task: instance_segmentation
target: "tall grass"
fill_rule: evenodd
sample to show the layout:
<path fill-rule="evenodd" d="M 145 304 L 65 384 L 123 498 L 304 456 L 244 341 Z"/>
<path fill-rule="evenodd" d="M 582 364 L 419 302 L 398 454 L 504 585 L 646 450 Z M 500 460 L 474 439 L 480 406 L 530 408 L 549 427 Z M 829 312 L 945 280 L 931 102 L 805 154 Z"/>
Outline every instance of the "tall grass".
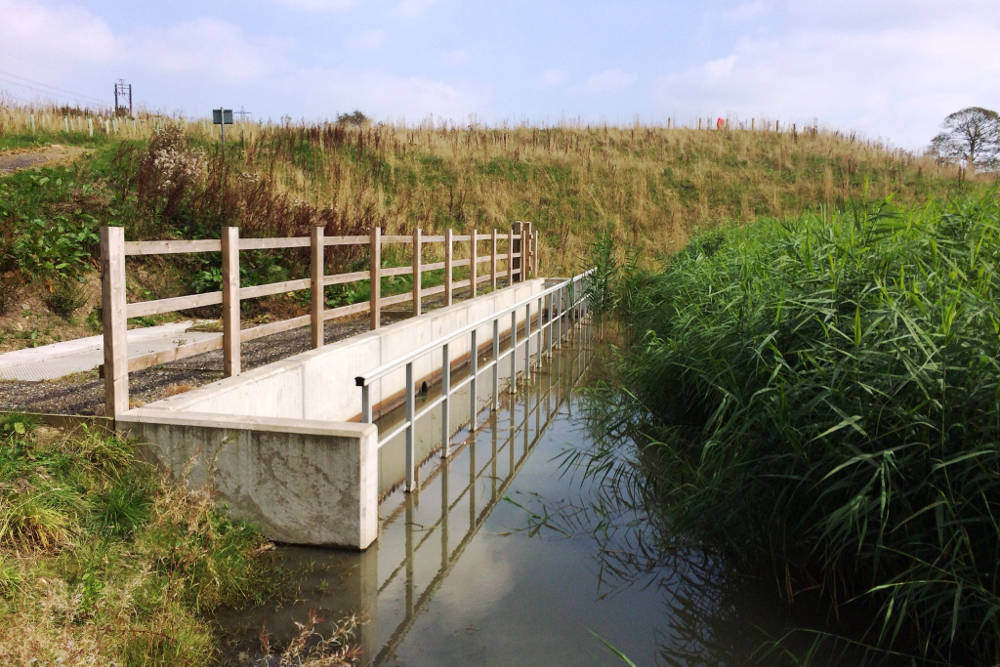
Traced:
<path fill-rule="evenodd" d="M 1000 370 L 1000 199 L 996 193 L 913 207 L 869 206 L 831 217 L 810 215 L 700 235 L 658 271 L 633 277 L 620 315 L 634 342 L 619 363 L 620 389 L 605 392 L 600 427 L 635 438 L 641 486 L 675 532 L 721 549 L 743 566 L 769 562 L 779 589 L 789 597 L 818 590 L 834 613 L 868 619 L 862 641 L 877 651 L 896 651 L 924 660 L 978 664 L 1000 661 Z"/>

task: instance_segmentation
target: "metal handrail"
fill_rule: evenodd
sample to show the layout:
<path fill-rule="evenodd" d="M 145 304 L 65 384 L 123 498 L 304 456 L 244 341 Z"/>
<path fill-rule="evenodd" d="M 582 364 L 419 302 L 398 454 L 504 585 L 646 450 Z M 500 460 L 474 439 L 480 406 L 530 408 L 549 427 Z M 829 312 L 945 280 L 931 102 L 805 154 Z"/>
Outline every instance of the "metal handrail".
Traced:
<path fill-rule="evenodd" d="M 362 391 L 362 422 L 373 423 L 370 384 L 404 365 L 406 374 L 405 420 L 378 441 L 378 448 L 405 430 L 406 478 L 403 488 L 408 492 L 413 489 L 415 482 L 415 460 L 413 428 L 417 419 L 440 404 L 442 408 L 441 457 L 449 456 L 450 434 L 449 407 L 451 394 L 468 384 L 470 388 L 470 430 L 475 431 L 477 424 L 477 381 L 480 373 L 493 368 L 493 397 L 491 410 L 498 409 L 500 361 L 509 354 L 511 367 L 510 392 L 516 392 L 517 376 L 517 310 L 525 307 L 525 357 L 524 374 L 527 379 L 531 373 L 531 342 L 534 335 L 539 365 L 546 352 L 550 357 L 557 336 L 560 344 L 568 331 L 563 319 L 570 313 L 574 313 L 577 319 L 583 315 L 586 292 L 577 292 L 576 285 L 593 272 L 592 268 L 466 326 L 442 337 L 354 379 Z M 416 411 L 413 364 L 417 359 L 438 349 L 442 351 L 441 365 L 442 391 L 440 396 Z M 451 361 L 449 349 L 450 342 L 464 335 L 470 335 L 470 375 L 456 384 L 451 384 Z M 477 335 L 478 329 L 492 323 L 492 359 L 483 368 L 479 369 Z M 509 314 L 511 319 L 511 346 L 502 355 L 499 350 L 499 320 Z M 531 326 L 531 305 L 537 301 L 538 328 L 533 332 Z M 542 324 L 543 302 L 549 296 L 549 321 Z M 548 330 L 548 351 L 543 350 L 546 330 Z M 564 300 L 564 292 L 569 288 L 568 298 Z M 558 333 L 552 330 L 558 323 Z"/>
<path fill-rule="evenodd" d="M 480 328 L 496 319 L 532 302 L 549 295 L 570 284 L 574 284 L 587 276 L 596 269 L 592 268 L 587 271 L 564 281 L 541 292 L 525 299 L 496 313 L 439 338 L 413 351 L 355 378 L 356 386 L 363 387 L 391 372 L 409 361 L 414 360 L 473 330 Z"/>

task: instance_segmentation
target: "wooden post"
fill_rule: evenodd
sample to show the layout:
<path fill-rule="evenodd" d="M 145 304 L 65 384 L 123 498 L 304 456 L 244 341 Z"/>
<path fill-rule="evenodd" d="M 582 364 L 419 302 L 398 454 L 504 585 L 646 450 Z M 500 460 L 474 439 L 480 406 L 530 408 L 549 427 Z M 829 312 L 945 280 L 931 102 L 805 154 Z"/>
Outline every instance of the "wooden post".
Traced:
<path fill-rule="evenodd" d="M 750 125 L 751 132 L 755 131 L 755 118 L 751 118 L 751 127 Z"/>
<path fill-rule="evenodd" d="M 668 130 L 671 129 L 672 120 L 669 116 L 667 119 L 667 128 Z"/>
<path fill-rule="evenodd" d="M 531 221 L 525 222 L 525 232 L 526 238 L 522 244 L 525 256 L 523 259 L 522 266 L 524 267 L 526 275 L 522 276 L 522 280 L 532 271 L 533 263 L 532 231 L 533 225 Z"/>
<path fill-rule="evenodd" d="M 129 409 L 129 393 L 127 355 L 125 263 L 124 229 L 120 227 L 100 227 L 100 235 L 102 278 L 102 308 L 105 398 L 105 416 L 115 417 Z"/>
<path fill-rule="evenodd" d="M 775 122 L 775 132 L 779 132 L 779 122 L 777 119 Z"/>
<path fill-rule="evenodd" d="M 227 378 L 240 374 L 240 302 L 239 291 L 240 287 L 239 266 L 239 227 L 225 227 L 221 238 L 222 252 L 222 289 L 224 373 Z"/>
<path fill-rule="evenodd" d="M 698 120 L 698 130 L 701 130 L 702 128 L 702 120 L 700 117 Z"/>
<path fill-rule="evenodd" d="M 94 136 L 93 122 L 93 118 L 88 118 L 88 132 L 90 137 Z"/>
<path fill-rule="evenodd" d="M 312 343 L 314 348 L 321 348 L 324 344 L 324 329 L 325 291 L 323 282 L 324 278 L 324 227 L 317 226 L 312 228 L 310 237 L 311 243 L 311 316 L 310 320 L 312 336 Z"/>
<path fill-rule="evenodd" d="M 422 257 L 421 236 L 421 232 L 420 228 L 415 228 L 413 232 L 413 315 L 418 317 L 421 313 L 421 261 Z"/>
<path fill-rule="evenodd" d="M 453 300 L 453 229 L 449 228 L 445 234 L 445 274 L 444 278 L 445 290 L 445 306 L 452 306 Z"/>
<path fill-rule="evenodd" d="M 491 289 L 496 290 L 497 276 L 497 232 L 495 228 L 493 228 L 491 236 L 491 260 L 490 264 L 491 278 Z"/>
<path fill-rule="evenodd" d="M 369 301 L 370 309 L 370 330 L 378 329 L 380 325 L 380 306 L 381 294 L 380 290 L 381 250 L 381 229 L 378 227 L 373 227 L 370 234 L 370 297 Z"/>
<path fill-rule="evenodd" d="M 507 262 L 508 286 L 513 285 L 513 260 L 514 238 L 513 240 L 514 229 L 512 225 L 508 232 L 508 245 Z"/>
<path fill-rule="evenodd" d="M 470 298 L 475 298 L 477 291 L 477 260 L 478 256 L 477 249 L 476 229 L 472 229 L 470 239 L 470 278 L 471 294 Z"/>
<path fill-rule="evenodd" d="M 524 223 L 518 220 L 515 224 L 516 229 L 515 234 L 516 237 L 515 242 L 516 252 L 519 256 L 515 260 L 516 281 L 521 283 L 524 279 L 524 245 L 523 241 L 524 231 Z"/>
<path fill-rule="evenodd" d="M 540 232 L 536 229 L 533 234 L 533 258 L 534 262 L 533 271 L 533 275 L 537 278 L 540 271 L 539 248 L 539 240 Z"/>

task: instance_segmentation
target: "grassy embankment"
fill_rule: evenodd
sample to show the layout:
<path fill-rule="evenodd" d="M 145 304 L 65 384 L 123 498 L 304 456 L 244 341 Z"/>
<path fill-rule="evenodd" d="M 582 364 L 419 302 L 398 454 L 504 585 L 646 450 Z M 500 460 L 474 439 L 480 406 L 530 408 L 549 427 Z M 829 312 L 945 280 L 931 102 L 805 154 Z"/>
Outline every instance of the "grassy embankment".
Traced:
<path fill-rule="evenodd" d="M 618 385 L 605 386 L 601 426 L 636 439 L 634 481 L 660 511 L 671 532 L 721 550 L 745 569 L 769 563 L 777 589 L 790 598 L 820 594 L 835 619 L 865 620 L 868 630 L 860 640 L 879 659 L 892 650 L 928 663 L 995 664 L 1000 659 L 1000 200 L 995 191 L 912 207 L 862 207 L 840 215 L 815 215 L 725 229 L 700 236 L 656 271 L 634 271 L 621 279 L 608 271 L 631 345 L 620 356 Z M 597 451 L 597 468 L 611 464 Z"/>
<path fill-rule="evenodd" d="M 224 163 L 219 155 L 216 129 L 202 122 L 181 124 L 182 135 L 154 132 L 168 120 L 154 117 L 119 121 L 118 134 L 105 135 L 103 119 L 91 138 L 82 119 L 65 134 L 60 115 L 39 109 L 35 135 L 26 131 L 28 109 L 1 109 L 0 147 L 73 143 L 93 149 L 89 156 L 71 165 L 34 169 L 0 177 L 0 270 L 5 288 L 0 298 L 0 348 L 22 347 L 85 332 L 94 326 L 96 230 L 101 224 L 124 224 L 128 239 L 217 237 L 221 225 L 239 225 L 243 236 L 305 235 L 311 225 L 326 225 L 326 234 L 363 233 L 377 224 L 390 233 L 406 233 L 417 225 L 428 231 L 505 228 L 515 219 L 531 219 L 541 232 L 542 270 L 554 274 L 576 269 L 592 235 L 610 227 L 617 241 L 649 256 L 682 248 L 692 233 L 723 223 L 838 208 L 859 196 L 866 186 L 877 195 L 897 192 L 900 200 L 918 202 L 949 192 L 955 185 L 955 170 L 835 133 L 808 130 L 796 133 L 600 127 L 424 129 L 385 127 L 233 125 Z M 218 257 L 176 255 L 166 259 L 138 259 L 128 262 L 133 301 L 218 288 Z M 304 254 L 290 251 L 243 253 L 243 281 L 251 284 L 307 275 Z M 246 316 L 280 315 L 303 311 L 309 295 L 274 297 L 263 306 L 247 305 Z M 367 298 L 367 284 L 328 287 L 330 306 Z M 365 257 L 338 249 L 329 269 L 364 267 Z M 384 286 L 387 293 L 408 290 L 407 277 L 396 277 Z M 407 264 L 406 248 L 395 246 L 385 263 Z M 35 314 L 21 316 L 22 304 Z M 428 285 L 442 278 L 430 274 Z"/>
<path fill-rule="evenodd" d="M 218 648 L 209 614 L 220 605 L 259 601 L 273 586 L 273 570 L 262 556 L 268 545 L 251 527 L 227 520 L 206 495 L 190 494 L 166 484 L 154 468 L 137 460 L 132 445 L 97 431 L 83 431 L 69 436 L 15 415 L 0 416 L 0 655 L 5 663 L 29 664 L 33 659 L 46 664 L 203 664 L 211 661 Z"/>
<path fill-rule="evenodd" d="M 252 526 L 227 519 L 225 510 L 216 508 L 209 494 L 188 492 L 171 485 L 153 467 L 139 460 L 132 444 L 96 430 L 69 433 L 34 425 L 28 418 L 9 413 L 0 417 L 0 659 L 6 664 L 116 664 L 139 665 L 215 664 L 220 657 L 221 639 L 211 616 L 217 607 L 259 604 L 282 595 L 287 587 L 278 568 L 266 556 L 271 546 Z M 358 649 L 350 645 L 355 619 L 346 617 L 330 626 L 311 612 L 290 644 L 275 656 L 262 628 L 260 661 L 284 665 L 344 665 L 356 662 Z"/>

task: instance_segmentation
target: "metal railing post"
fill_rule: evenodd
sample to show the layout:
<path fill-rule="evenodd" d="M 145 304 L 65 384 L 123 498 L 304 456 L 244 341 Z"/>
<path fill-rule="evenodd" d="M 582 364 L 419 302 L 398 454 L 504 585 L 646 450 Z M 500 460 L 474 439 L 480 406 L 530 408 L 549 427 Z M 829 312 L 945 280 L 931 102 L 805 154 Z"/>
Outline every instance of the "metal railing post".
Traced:
<path fill-rule="evenodd" d="M 500 369 L 499 346 L 499 318 L 493 318 L 493 336 L 492 340 L 493 356 L 493 362 L 494 364 L 493 371 L 492 410 L 497 412 L 499 405 L 499 375 Z"/>
<path fill-rule="evenodd" d="M 516 362 L 517 340 L 516 310 L 511 310 L 511 367 L 510 390 L 512 394 L 516 393 Z"/>
<path fill-rule="evenodd" d="M 470 333 L 470 433 L 475 431 L 477 426 L 477 387 L 478 365 L 478 355 L 477 332 L 474 328 Z"/>
<path fill-rule="evenodd" d="M 525 330 L 525 340 L 524 344 L 525 348 L 525 357 L 524 376 L 525 382 L 529 382 L 531 375 L 530 355 L 531 331 L 531 327 L 530 302 L 525 305 L 526 321 Z"/>
<path fill-rule="evenodd" d="M 447 458 L 450 453 L 450 391 L 450 362 L 449 343 L 444 343 L 442 350 L 442 379 L 441 383 L 442 401 L 442 441 L 441 458 Z"/>
<path fill-rule="evenodd" d="M 362 386 L 362 404 L 361 423 L 373 423 L 372 416 L 372 409 L 370 397 L 370 386 L 366 384 Z"/>
<path fill-rule="evenodd" d="M 414 489 L 415 481 L 414 425 L 413 420 L 415 403 L 413 376 L 413 362 L 411 361 L 406 364 L 405 370 L 406 382 L 406 403 L 405 408 L 407 425 L 405 431 L 405 472 L 406 476 L 405 491 L 410 492 Z"/>

